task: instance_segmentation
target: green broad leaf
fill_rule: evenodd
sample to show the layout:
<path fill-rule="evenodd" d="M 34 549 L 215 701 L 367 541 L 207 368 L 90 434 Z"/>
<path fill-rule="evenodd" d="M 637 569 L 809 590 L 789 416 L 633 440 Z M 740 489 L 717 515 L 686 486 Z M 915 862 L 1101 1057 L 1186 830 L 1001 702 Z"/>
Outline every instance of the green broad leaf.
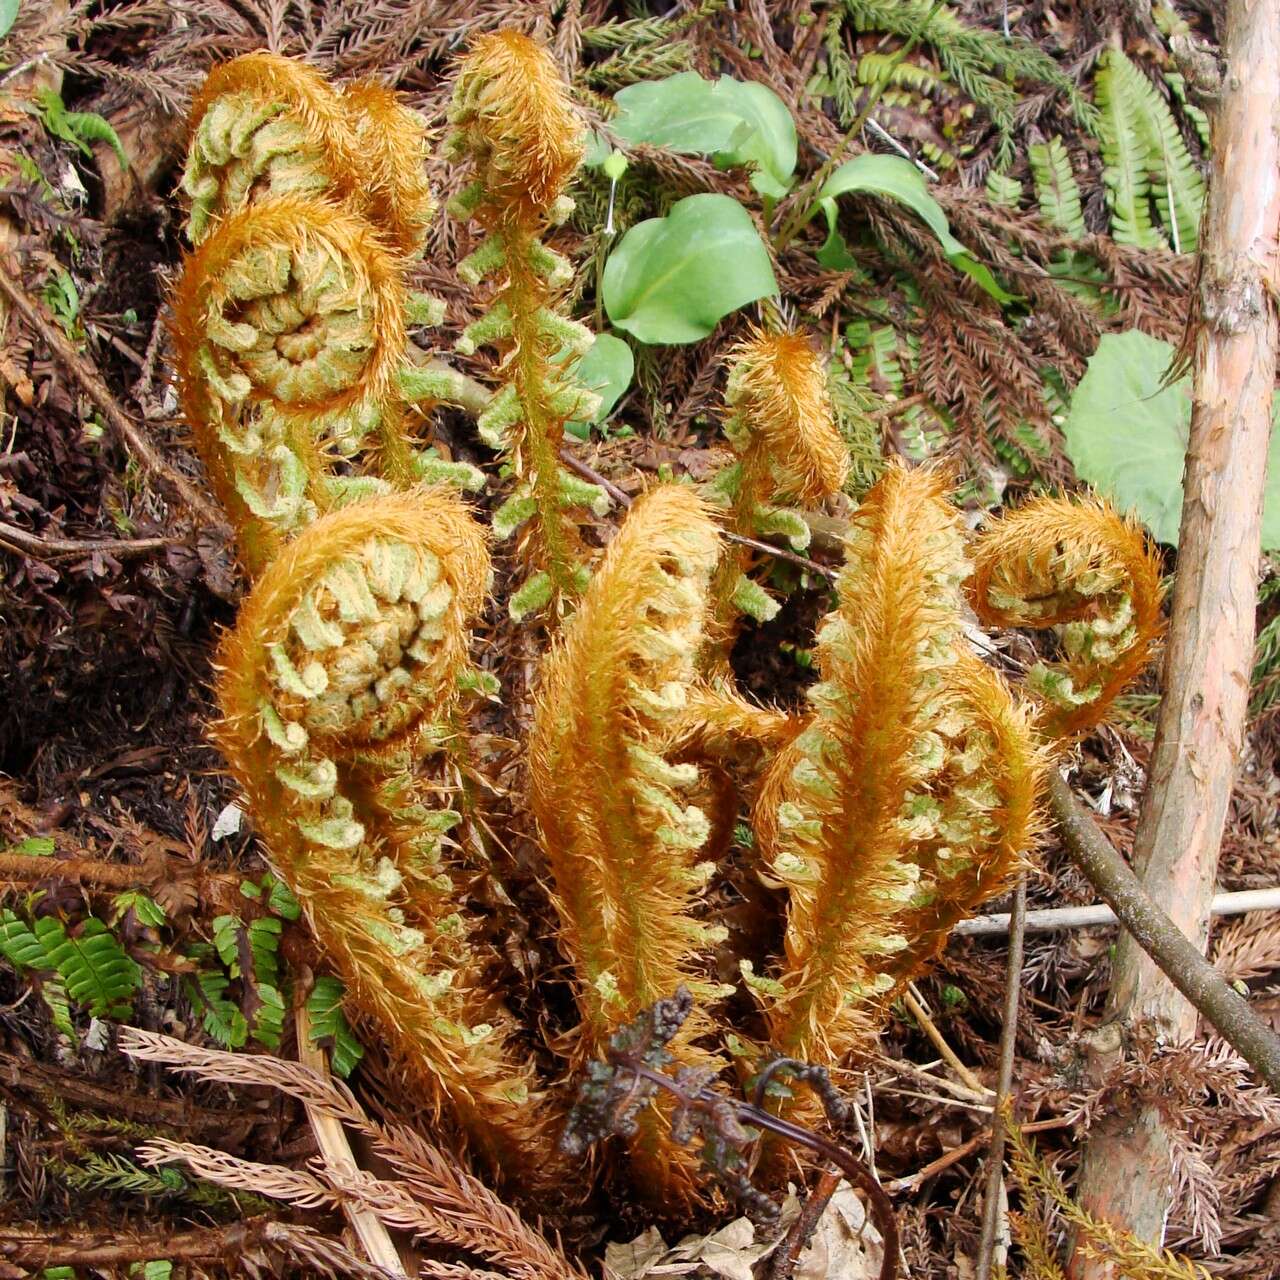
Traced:
<path fill-rule="evenodd" d="M 698 194 L 675 203 L 666 217 L 646 220 L 629 229 L 606 263 L 602 285 L 604 305 L 612 323 L 647 344 L 685 344 L 706 338 L 725 315 L 778 290 L 768 252 L 749 214 L 738 202 L 722 194 Z"/>
<path fill-rule="evenodd" d="M 821 208 L 828 223 L 828 238 L 818 254 L 819 263 L 832 269 L 851 269 L 843 260 L 853 263 L 836 228 L 836 197 L 861 192 L 895 200 L 915 213 L 935 235 L 952 265 L 971 277 L 981 288 L 1002 305 L 1017 301 L 1016 297 L 1003 289 L 986 266 L 975 259 L 968 249 L 951 234 L 945 212 L 928 190 L 923 177 L 915 166 L 901 157 L 866 153 L 846 162 L 830 175 L 817 194 L 814 212 Z"/>
<path fill-rule="evenodd" d="M 786 104 L 767 86 L 723 76 L 712 83 L 691 70 L 662 79 L 630 85 L 614 95 L 618 113 L 608 125 L 615 136 L 632 143 L 660 146 L 681 153 L 711 155 L 720 166 L 753 165 L 752 185 L 763 195 L 778 199 L 789 190 L 797 159 L 797 138 L 794 120 Z"/>
<path fill-rule="evenodd" d="M 1175 352 L 1169 344 L 1134 330 L 1121 334 L 1104 336 L 1073 396 L 1064 427 L 1065 449 L 1080 477 L 1109 497 L 1123 510 L 1134 511 L 1160 542 L 1175 546 L 1179 536 L 1182 499 L 1182 478 L 1191 417 L 1190 379 L 1162 387 L 1162 381 Z M 1262 545 L 1266 550 L 1280 549 L 1280 393 L 1273 400 L 1273 422 L 1263 514 Z"/>
<path fill-rule="evenodd" d="M 18 15 L 20 7 L 20 0 L 0 0 L 0 38 L 6 35 L 12 27 Z"/>
<path fill-rule="evenodd" d="M 580 439 L 588 439 L 591 426 L 603 423 L 631 383 L 634 371 L 634 358 L 628 343 L 608 333 L 597 336 L 592 346 L 570 370 L 577 382 L 600 397 L 600 405 L 589 422 L 568 422 L 565 429 Z"/>
<path fill-rule="evenodd" d="M 150 927 L 159 927 L 166 922 L 166 914 L 164 908 L 145 893 L 135 890 L 131 890 L 115 895 L 112 901 L 112 910 L 111 923 L 118 923 L 131 908 L 139 924 Z"/>

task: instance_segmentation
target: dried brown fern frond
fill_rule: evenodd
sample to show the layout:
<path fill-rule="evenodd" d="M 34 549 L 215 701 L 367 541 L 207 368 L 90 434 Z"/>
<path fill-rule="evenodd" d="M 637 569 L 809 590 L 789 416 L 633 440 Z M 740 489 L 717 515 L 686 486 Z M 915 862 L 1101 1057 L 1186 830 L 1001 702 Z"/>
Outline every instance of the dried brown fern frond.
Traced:
<path fill-rule="evenodd" d="M 921 882 L 912 844 L 938 834 L 932 785 L 948 764 L 947 744 L 937 728 L 961 712 L 961 698 L 946 678 L 956 659 L 962 583 L 969 571 L 959 522 L 939 475 L 895 466 L 873 489 L 851 522 L 838 609 L 820 627 L 815 654 L 822 681 L 809 692 L 814 711 L 804 731 L 780 754 L 757 799 L 754 817 L 757 838 L 771 874 L 789 891 L 784 961 L 774 978 L 753 979 L 762 997 L 772 1042 L 784 1054 L 822 1063 L 834 1062 L 872 1033 L 877 1004 L 896 983 L 887 966 L 910 944 L 900 927 Z"/>
<path fill-rule="evenodd" d="M 583 1280 L 583 1272 L 454 1158 L 405 1127 L 372 1122 L 346 1086 L 299 1063 L 198 1048 L 173 1038 L 133 1028 L 122 1028 L 121 1049 L 138 1060 L 162 1063 L 203 1080 L 277 1090 L 363 1134 L 396 1178 L 373 1181 L 323 1166 L 313 1174 L 240 1160 L 210 1148 L 161 1139 L 148 1142 L 138 1153 L 147 1164 L 182 1162 L 211 1181 L 282 1199 L 305 1207 L 313 1203 L 339 1204 L 352 1198 L 374 1210 L 389 1225 L 410 1230 L 426 1240 L 462 1248 L 530 1280 Z"/>
<path fill-rule="evenodd" d="M 387 1044 L 394 1061 L 426 1099 L 448 1114 L 492 1168 L 508 1176 L 536 1177 L 547 1170 L 549 1120 L 538 1101 L 532 1068 L 513 1044 L 514 1026 L 482 975 L 488 956 L 472 942 L 459 909 L 464 895 L 441 859 L 441 835 L 459 820 L 457 814 L 432 806 L 418 783 L 418 760 L 448 733 L 447 718 L 467 661 L 468 627 L 484 596 L 489 572 L 483 533 L 459 502 L 440 490 L 424 490 L 361 501 L 319 519 L 287 546 L 260 578 L 220 650 L 218 744 L 246 795 L 273 864 L 299 900 L 318 943 L 345 981 L 350 1009 Z"/>
<path fill-rule="evenodd" d="M 1038 663 L 1028 675 L 1027 685 L 1041 703 L 1040 728 L 1052 738 L 1080 735 L 1101 721 L 1121 690 L 1152 661 L 1162 630 L 1162 572 L 1159 551 L 1134 519 L 1123 519 L 1105 501 L 1040 497 L 994 520 L 975 543 L 971 594 L 975 610 L 984 625 L 1061 628 L 1062 662 L 1053 664 Z"/>
<path fill-rule="evenodd" d="M 810 528 L 793 506 L 814 506 L 841 490 L 849 472 L 849 452 L 836 426 L 824 363 L 808 334 L 791 331 L 772 333 L 757 330 L 732 348 L 725 400 L 732 411 L 723 428 L 739 459 L 709 485 L 709 497 L 728 508 L 730 526 L 739 534 L 754 537 L 785 536 L 797 551 L 808 547 Z M 713 641 L 723 650 L 731 641 L 739 610 L 764 621 L 776 615 L 779 605 L 746 575 L 754 556 L 748 548 L 734 547 L 717 574 L 714 590 L 716 609 Z"/>
<path fill-rule="evenodd" d="M 682 983 L 709 999 L 720 992 L 700 977 L 698 954 L 717 934 L 694 916 L 695 901 L 712 868 L 696 860 L 709 835 L 708 819 L 689 799 L 700 777 L 695 764 L 674 764 L 671 755 L 694 676 L 710 580 L 719 549 L 718 529 L 691 489 L 666 486 L 638 500 L 609 547 L 569 626 L 541 666 L 530 745 L 531 801 L 553 881 L 564 950 L 573 963 L 582 1020 L 575 1055 L 579 1063 L 600 1053 L 615 1029 Z M 690 1198 L 696 1159 L 671 1141 L 665 1122 L 652 1108 L 644 1113 L 630 1151 L 635 1171 L 648 1194 L 678 1201 Z M 709 1061 L 690 1044 L 710 1026 L 704 1013 L 683 1028 L 674 1052 L 685 1062 Z"/>
<path fill-rule="evenodd" d="M 563 190 L 581 157 L 583 128 L 572 107 L 567 87 L 547 50 L 520 33 L 505 31 L 479 37 L 460 65 L 449 117 L 455 130 L 448 143 L 451 153 L 470 157 L 476 180 L 449 204 L 452 213 L 478 221 L 487 237 L 458 267 L 463 280 L 474 285 L 493 275 L 498 283 L 487 313 L 465 330 L 457 348 L 468 355 L 484 344 L 497 348 L 504 382 L 477 423 L 485 441 L 506 451 L 517 482 L 514 492 L 494 516 L 494 531 L 502 538 L 522 529 L 520 552 L 532 573 L 508 604 L 517 619 L 578 595 L 588 576 L 574 508 L 608 509 L 608 495 L 564 469 L 558 457 L 567 420 L 589 418 L 597 400 L 567 373 L 568 363 L 590 347 L 594 336 L 562 313 L 564 289 L 574 274 L 568 261 L 542 243 L 541 236 L 573 208 Z"/>
<path fill-rule="evenodd" d="M 174 299 L 173 333 L 184 411 L 217 495 L 239 532 L 241 556 L 251 574 L 262 570 L 286 539 L 317 514 L 372 483 L 337 479 L 321 454 L 324 437 L 357 438 L 377 421 L 380 406 L 388 404 L 406 342 L 403 287 L 399 267 L 368 225 L 335 204 L 285 195 L 250 206 L 225 218 L 188 258 Z"/>

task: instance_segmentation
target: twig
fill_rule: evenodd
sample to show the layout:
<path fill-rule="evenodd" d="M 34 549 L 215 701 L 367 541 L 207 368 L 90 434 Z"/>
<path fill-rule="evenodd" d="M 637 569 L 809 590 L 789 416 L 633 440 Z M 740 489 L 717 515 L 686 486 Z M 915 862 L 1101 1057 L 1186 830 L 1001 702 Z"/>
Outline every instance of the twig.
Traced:
<path fill-rule="evenodd" d="M 769 1272 L 769 1280 L 790 1280 L 801 1254 L 811 1239 L 827 1206 L 838 1187 L 842 1176 L 837 1169 L 827 1168 L 821 1175 L 773 1257 Z"/>
<path fill-rule="evenodd" d="M 225 519 L 216 506 L 161 457 L 145 434 L 123 411 L 101 378 L 59 329 L 38 308 L 4 266 L 0 264 L 0 289 L 58 360 L 74 377 L 105 417 L 118 438 L 137 459 L 144 469 L 166 485 L 185 507 L 209 527 L 226 528 Z"/>
<path fill-rule="evenodd" d="M 1114 925 L 1118 923 L 1115 912 L 1105 904 L 1032 910 L 1026 914 L 1026 932 L 1049 932 L 1096 926 Z M 1258 910 L 1280 910 L 1280 887 L 1217 894 L 1211 902 L 1211 914 L 1215 916 L 1230 916 Z M 1011 917 L 1009 913 L 994 913 L 957 922 L 952 936 L 998 936 L 1009 932 Z"/>
<path fill-rule="evenodd" d="M 1003 1159 L 1006 1133 L 1003 1107 L 1010 1096 L 1014 1066 L 1027 899 L 1026 876 L 1024 871 L 1019 877 L 1015 892 L 1008 952 L 1005 999 L 995 1106 L 992 1119 L 981 1237 L 977 1261 L 977 1280 L 989 1280 L 995 1248 L 1003 1172 Z"/>
<path fill-rule="evenodd" d="M 903 1003 L 921 1026 L 946 1062 L 968 1087 L 985 1100 L 990 1097 L 991 1092 L 957 1056 L 934 1023 L 912 988 L 908 986 L 902 996 Z"/>
<path fill-rule="evenodd" d="M 990 1140 L 990 1129 L 984 1128 L 960 1145 L 944 1153 L 914 1173 L 885 1183 L 886 1190 L 891 1193 L 914 1190 L 925 1182 L 973 1153 Z M 1041 1121 L 1031 1122 L 1021 1126 L 1023 1133 L 1032 1133 L 1071 1127 L 1071 1121 L 1064 1117 L 1054 1117 Z"/>
<path fill-rule="evenodd" d="M 369 1209 L 358 1207 L 355 1203 L 344 1200 L 343 1210 L 363 1249 L 371 1261 L 393 1275 L 408 1276 L 385 1224 Z M 316 1107 L 304 1106 L 324 1163 L 332 1169 L 353 1171 L 358 1168 L 353 1152 L 340 1119 Z M 309 1017 L 305 1003 L 298 1003 L 295 1014 L 298 1060 L 327 1080 L 328 1064 L 323 1050 L 315 1046 L 311 1039 Z"/>
<path fill-rule="evenodd" d="M 1051 777 L 1049 791 L 1050 807 L 1067 851 L 1145 953 L 1219 1034 L 1260 1073 L 1273 1090 L 1280 1094 L 1280 1039 L 1253 1011 L 1248 1004 L 1148 896 L 1127 864 L 1098 828 L 1092 816 L 1055 771 Z"/>
<path fill-rule="evenodd" d="M 721 530 L 722 535 L 726 540 L 789 562 L 834 581 L 838 576 L 838 571 L 776 545 L 726 530 Z M 623 507 L 629 509 L 633 501 L 631 497 L 601 474 L 566 449 L 561 449 L 560 460 L 579 475 L 602 488 Z"/>
<path fill-rule="evenodd" d="M 57 1227 L 50 1232 L 34 1227 L 9 1227 L 0 1241 L 0 1257 L 38 1271 L 53 1266 L 112 1268 L 134 1262 L 162 1258 L 178 1262 L 230 1260 L 256 1248 L 261 1242 L 263 1229 L 272 1220 L 259 1218 L 240 1221 L 225 1226 L 195 1229 L 122 1239 L 118 1228 L 110 1227 L 76 1237 Z"/>
<path fill-rule="evenodd" d="M 12 551 L 37 560 L 47 561 L 93 554 L 105 554 L 117 557 L 128 557 L 142 555 L 183 543 L 183 539 L 167 537 L 155 537 L 131 539 L 73 540 L 42 537 L 0 521 L 0 545 Z"/>
<path fill-rule="evenodd" d="M 0 880 L 28 884 L 51 877 L 67 884 L 87 885 L 108 890 L 120 891 L 140 887 L 154 886 L 158 880 L 169 877 L 171 869 L 165 865 L 150 867 L 77 858 L 69 859 L 14 853 L 0 853 Z"/>

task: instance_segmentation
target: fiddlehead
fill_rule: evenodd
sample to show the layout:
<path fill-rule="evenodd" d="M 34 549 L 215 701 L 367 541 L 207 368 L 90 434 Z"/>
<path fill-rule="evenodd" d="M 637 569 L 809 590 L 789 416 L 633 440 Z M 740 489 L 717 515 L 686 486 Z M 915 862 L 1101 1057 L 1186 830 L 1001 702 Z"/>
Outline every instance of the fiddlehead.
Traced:
<path fill-rule="evenodd" d="M 716 934 L 694 916 L 695 901 L 712 868 L 697 859 L 710 831 L 707 817 L 689 799 L 700 778 L 696 765 L 674 763 L 672 757 L 702 635 L 707 591 L 719 548 L 718 531 L 692 490 L 668 486 L 638 500 L 611 544 L 568 627 L 542 665 L 530 746 L 532 805 L 553 879 L 563 944 L 577 974 L 581 1025 L 577 1056 L 583 1060 L 600 1052 L 615 1028 L 681 982 L 709 997 L 717 989 L 696 979 L 696 955 Z M 685 1199 L 692 1194 L 694 1162 L 671 1142 L 661 1117 L 647 1113 L 630 1147 L 637 1174 L 652 1195 Z M 705 1016 L 682 1030 L 678 1051 L 684 1061 L 707 1061 L 690 1043 L 707 1029 Z"/>
<path fill-rule="evenodd" d="M 841 490 L 849 471 L 849 452 L 835 424 L 824 364 L 807 334 L 757 332 L 734 348 L 725 399 L 732 412 L 723 428 L 739 459 L 714 479 L 708 496 L 728 507 L 730 526 L 741 535 L 767 538 L 784 535 L 798 551 L 809 546 L 810 529 L 795 507 L 814 506 Z M 749 548 L 732 549 L 716 575 L 714 594 L 716 603 L 712 642 L 723 651 L 731 642 L 739 610 L 764 621 L 776 615 L 779 606 L 747 574 L 753 559 Z"/>
<path fill-rule="evenodd" d="M 468 624 L 482 602 L 490 567 L 482 533 L 460 504 L 441 490 L 424 490 L 356 502 L 313 523 L 261 575 L 220 651 L 218 742 L 250 805 L 275 867 L 301 902 L 315 937 L 344 980 L 353 1013 L 370 1022 L 414 1087 L 458 1124 L 468 1139 L 498 1171 L 531 1177 L 547 1154 L 545 1119 L 533 1095 L 532 1068 L 511 1048 L 512 1023 L 482 977 L 484 955 L 472 942 L 458 908 L 463 896 L 441 858 L 440 840 L 458 815 L 428 805 L 414 771 L 415 757 L 441 737 L 467 660 Z"/>
<path fill-rule="evenodd" d="M 1103 501 L 1041 497 L 993 521 L 976 542 L 971 596 L 980 621 L 988 625 L 1059 629 L 1063 659 L 1056 664 L 1037 663 L 1027 676 L 1027 686 L 1040 703 L 1039 727 L 1049 738 L 1075 737 L 1101 722 L 1119 692 L 1152 660 L 1162 632 L 1160 554 L 1133 519 L 1125 520 Z"/>
<path fill-rule="evenodd" d="M 227 216 L 260 199 L 287 195 L 329 199 L 368 221 L 394 252 L 411 256 L 419 255 L 434 206 L 425 180 L 426 132 L 421 116 L 402 105 L 390 91 L 372 83 L 358 83 L 337 92 L 312 66 L 268 52 L 253 52 L 212 69 L 194 102 L 191 115 L 191 141 L 181 186 L 191 201 L 187 235 L 198 245 Z"/>
<path fill-rule="evenodd" d="M 288 195 L 257 203 L 227 217 L 188 259 L 174 301 L 174 338 L 185 413 L 216 492 L 239 531 L 245 567 L 256 574 L 276 553 L 283 542 L 322 510 L 339 503 L 350 493 L 379 488 L 375 480 L 342 481 L 331 475 L 321 453 L 320 439 L 354 429 L 376 417 L 389 398 L 405 347 L 403 296 L 398 267 L 369 226 L 334 204 Z"/>
<path fill-rule="evenodd" d="M 486 344 L 498 348 L 504 382 L 478 423 L 486 441 L 507 451 L 517 488 L 495 516 L 494 532 L 502 538 L 527 525 L 521 550 L 533 573 L 509 603 L 516 619 L 581 591 L 587 576 L 573 509 L 587 506 L 601 513 L 608 507 L 607 494 L 566 471 L 558 457 L 567 420 L 590 417 L 596 398 L 574 382 L 566 362 L 589 347 L 593 335 L 561 313 L 558 299 L 573 273 L 568 261 L 542 243 L 541 237 L 573 207 L 563 192 L 582 155 L 582 127 L 571 106 L 566 87 L 548 52 L 521 34 L 505 30 L 477 37 L 460 66 L 450 115 L 452 152 L 470 156 L 477 179 L 451 204 L 454 213 L 477 220 L 486 238 L 459 267 L 460 277 L 474 285 L 492 274 L 499 280 L 487 313 L 465 331 L 458 349 L 469 353 Z"/>
<path fill-rule="evenodd" d="M 884 964 L 907 944 L 897 923 L 919 887 L 920 871 L 910 847 L 926 833 L 931 786 L 947 765 L 946 743 L 938 731 L 956 703 L 945 676 L 955 660 L 960 614 L 960 585 L 968 571 L 958 519 L 935 475 L 894 468 L 874 488 L 852 521 L 837 611 L 826 618 L 818 634 L 816 654 L 822 681 L 809 693 L 814 708 L 808 725 L 780 755 L 761 788 L 754 815 L 757 838 L 772 875 L 789 890 L 784 962 L 775 979 L 760 984 L 772 1044 L 787 1055 L 833 1062 L 870 1033 L 872 1004 L 893 984 Z"/>

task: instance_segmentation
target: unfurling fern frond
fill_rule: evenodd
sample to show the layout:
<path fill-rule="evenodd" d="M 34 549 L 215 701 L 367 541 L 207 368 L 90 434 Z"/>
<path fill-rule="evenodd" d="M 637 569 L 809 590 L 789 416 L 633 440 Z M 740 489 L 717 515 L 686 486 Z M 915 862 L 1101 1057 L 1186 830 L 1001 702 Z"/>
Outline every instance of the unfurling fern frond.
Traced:
<path fill-rule="evenodd" d="M 819 629 L 816 652 L 821 681 L 809 692 L 814 711 L 806 727 L 779 756 L 761 788 L 753 816 L 758 842 L 770 872 L 789 891 L 784 963 L 763 996 L 771 1043 L 786 1055 L 829 1064 L 872 1032 L 875 1006 L 896 983 L 888 967 L 909 942 L 899 924 L 920 889 L 921 869 L 912 854 L 913 842 L 935 838 L 940 829 L 934 785 L 953 764 L 948 730 L 962 735 L 960 697 L 947 685 L 947 672 L 956 662 L 962 582 L 969 572 L 959 520 L 937 475 L 895 467 L 872 490 L 852 521 L 839 588 L 840 606 Z"/>
<path fill-rule="evenodd" d="M 1125 520 L 1102 500 L 1086 501 L 1043 496 L 993 521 L 976 543 L 972 599 L 980 620 L 986 625 L 1060 629 L 1063 660 L 1056 664 L 1038 663 L 1027 676 L 1027 685 L 1041 703 L 1039 726 L 1051 738 L 1079 735 L 1100 722 L 1123 687 L 1150 663 L 1162 631 L 1161 563 L 1158 551 L 1133 518 Z"/>
<path fill-rule="evenodd" d="M 508 1175 L 532 1176 L 546 1153 L 545 1119 L 532 1092 L 532 1069 L 510 1046 L 513 1024 L 479 974 L 484 961 L 458 911 L 461 894 L 441 859 L 441 839 L 458 815 L 428 804 L 417 775 L 417 759 L 447 732 L 446 720 L 467 661 L 468 624 L 483 599 L 489 570 L 483 534 L 458 502 L 440 491 L 425 490 L 356 502 L 317 521 L 290 543 L 258 581 L 220 652 L 218 743 L 248 799 L 276 869 L 300 902 L 317 941 L 346 984 L 349 1006 L 387 1044 L 399 1068 L 456 1122 L 493 1167 Z"/>
<path fill-rule="evenodd" d="M 712 499 L 728 506 L 730 526 L 739 534 L 755 537 L 785 536 L 798 551 L 808 547 L 810 531 L 802 516 L 791 506 L 813 506 L 841 490 L 849 471 L 849 451 L 836 426 L 824 363 L 807 334 L 756 332 L 733 349 L 725 399 L 732 412 L 723 428 L 739 460 L 717 476 L 710 489 Z M 712 641 L 723 649 L 732 636 L 733 622 L 739 610 L 765 621 L 776 614 L 779 606 L 746 576 L 753 554 L 745 548 L 734 548 L 718 571 L 713 589 L 715 612 Z"/>
<path fill-rule="evenodd" d="M 580 1062 L 600 1053 L 614 1029 L 683 983 L 707 998 L 718 991 L 698 977 L 697 953 L 717 936 L 694 915 L 695 902 L 712 868 L 697 859 L 709 833 L 708 819 L 690 800 L 700 771 L 672 759 L 701 641 L 710 580 L 720 546 L 716 526 L 692 490 L 668 486 L 639 499 L 611 543 L 567 630 L 542 665 L 530 746 L 531 799 L 553 881 L 564 949 L 575 966 L 581 1022 L 577 1052 Z M 633 1165 L 649 1194 L 688 1199 L 697 1159 L 673 1143 L 658 1112 L 646 1110 L 631 1146 Z M 705 1016 L 687 1023 L 674 1050 L 685 1063 L 707 1061 L 689 1042 L 708 1028 Z"/>
<path fill-rule="evenodd" d="M 1087 232 L 1082 210 L 1079 187 L 1072 169 L 1070 157 L 1060 137 L 1055 135 L 1044 142 L 1030 144 L 1028 157 L 1040 210 L 1046 222 L 1076 239 L 1083 238 Z"/>
<path fill-rule="evenodd" d="M 191 109 L 191 140 L 182 186 L 191 201 L 188 234 L 197 245 L 228 215 L 267 196 L 326 197 L 369 221 L 395 252 L 418 255 L 434 208 L 424 176 L 426 136 L 424 121 L 381 85 L 359 83 L 337 92 L 315 69 L 295 60 L 266 52 L 254 52 L 216 67 L 208 76 Z"/>
<path fill-rule="evenodd" d="M 592 334 L 562 313 L 559 299 L 573 272 L 567 260 L 544 245 L 541 237 L 573 208 L 563 191 L 581 159 L 583 128 L 573 109 L 566 86 L 547 51 L 520 33 L 504 31 L 479 36 L 461 63 L 449 117 L 455 131 L 448 143 L 453 153 L 471 158 L 476 178 L 449 206 L 457 216 L 475 218 L 487 235 L 479 247 L 459 265 L 459 275 L 471 285 L 496 275 L 499 283 L 487 313 L 465 330 L 458 349 L 469 353 L 486 344 L 500 351 L 503 384 L 477 423 L 483 439 L 507 452 L 517 481 L 516 490 L 495 515 L 494 530 L 502 538 L 528 525 L 520 551 L 533 572 L 509 603 L 517 620 L 555 601 L 569 600 L 584 587 L 587 574 L 573 509 L 608 510 L 608 495 L 566 471 L 558 458 L 566 421 L 590 418 L 598 401 L 568 373 L 568 363 L 591 347 Z"/>
<path fill-rule="evenodd" d="M 398 267 L 369 226 L 334 204 L 285 195 L 227 216 L 187 261 L 174 303 L 174 338 L 185 413 L 219 498 L 238 529 L 245 568 L 256 574 L 276 554 L 285 538 L 352 493 L 379 487 L 375 480 L 338 480 L 320 454 L 323 437 L 360 437 L 388 402 L 406 343 L 403 290 Z"/>

